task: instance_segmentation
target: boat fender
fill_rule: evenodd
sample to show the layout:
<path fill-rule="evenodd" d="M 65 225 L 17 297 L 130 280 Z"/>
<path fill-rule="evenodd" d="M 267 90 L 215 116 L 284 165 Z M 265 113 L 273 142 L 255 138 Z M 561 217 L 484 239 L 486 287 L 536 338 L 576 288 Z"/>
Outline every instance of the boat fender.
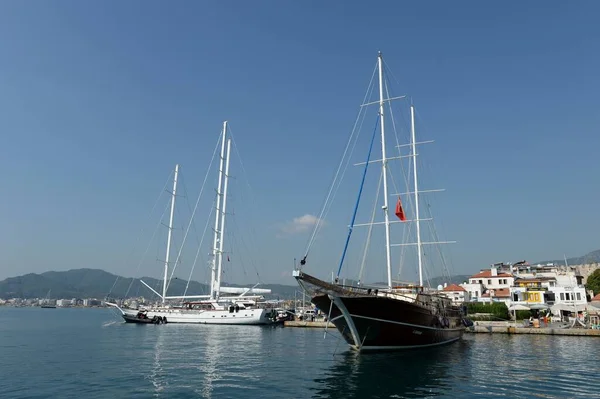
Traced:
<path fill-rule="evenodd" d="M 167 318 L 165 317 L 167 316 L 163 317 L 163 323 L 166 324 L 167 322 Z"/>
<path fill-rule="evenodd" d="M 443 321 L 443 317 L 442 316 L 438 316 L 438 322 L 440 327 L 443 327 L 444 325 Z"/>
<path fill-rule="evenodd" d="M 443 326 L 446 328 L 450 327 L 449 326 L 449 320 L 445 317 L 444 316 L 443 322 Z"/>

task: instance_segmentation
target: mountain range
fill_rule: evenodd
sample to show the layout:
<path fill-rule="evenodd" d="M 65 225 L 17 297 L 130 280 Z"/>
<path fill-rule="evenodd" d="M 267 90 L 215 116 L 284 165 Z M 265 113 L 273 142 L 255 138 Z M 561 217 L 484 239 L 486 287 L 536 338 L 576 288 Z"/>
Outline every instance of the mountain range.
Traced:
<path fill-rule="evenodd" d="M 584 255 L 579 257 L 567 258 L 567 263 L 570 265 L 578 265 L 594 263 L 600 263 L 600 250 L 596 250 Z M 551 260 L 532 263 L 533 265 L 538 263 L 542 264 L 547 263 L 564 264 L 565 260 L 563 258 L 558 260 Z"/>
<path fill-rule="evenodd" d="M 123 277 L 98 269 L 90 269 L 84 268 L 65 271 L 51 271 L 38 274 L 31 273 L 16 277 L 8 278 L 0 282 L 0 298 L 4 299 L 17 298 L 44 298 L 49 294 L 50 298 L 93 298 L 102 299 L 106 297 L 119 298 L 143 296 L 150 299 L 155 295 L 137 279 Z M 277 298 L 293 298 L 296 292 L 302 292 L 297 285 L 267 284 L 262 284 L 258 287 L 271 289 L 272 293 L 264 296 L 268 299 Z M 187 281 L 174 278 L 168 288 L 167 295 L 172 296 L 184 295 Z M 435 287 L 440 284 L 463 283 L 469 276 L 457 275 L 449 278 L 437 277 L 430 279 L 430 286 Z M 186 294 L 208 294 L 208 285 L 191 280 Z M 162 280 L 149 277 L 142 277 L 141 279 L 156 290 L 160 292 L 162 288 Z M 231 284 L 228 286 L 241 287 L 241 285 Z M 345 282 L 352 285 L 351 281 Z"/>
<path fill-rule="evenodd" d="M 6 299 L 13 298 L 45 298 L 50 291 L 50 298 L 92 298 L 103 299 L 109 295 L 113 298 L 119 298 L 143 296 L 149 298 L 156 296 L 137 279 L 123 277 L 98 269 L 88 269 L 84 268 L 65 271 L 51 271 L 39 274 L 32 273 L 16 277 L 8 278 L 0 282 L 0 298 Z M 260 284 L 260 288 L 271 289 L 272 293 L 265 298 L 294 298 L 294 292 L 300 287 L 275 284 Z M 176 296 L 184 294 L 187 281 L 174 278 L 168 288 L 167 295 Z M 208 293 L 208 285 L 190 280 L 187 295 Z M 158 291 L 162 291 L 162 280 L 149 277 L 141 277 L 143 281 Z M 230 284 L 234 287 L 240 287 L 242 285 Z"/>
<path fill-rule="evenodd" d="M 39 274 L 30 273 L 21 276 L 8 278 L 0 282 L 0 298 L 6 299 L 15 298 L 45 298 L 50 291 L 50 298 L 93 298 L 102 299 L 109 295 L 114 298 L 120 298 L 142 296 L 150 298 L 155 295 L 137 279 L 123 277 L 98 269 L 88 269 L 84 268 L 65 271 L 51 271 Z M 269 284 L 260 284 L 260 288 L 271 289 L 272 293 L 264 296 L 269 299 L 276 298 L 293 298 L 296 291 L 300 293 L 300 288 L 295 285 Z M 595 250 L 583 256 L 566 259 L 569 265 L 576 265 L 600 262 L 600 250 Z M 441 277 L 434 277 L 429 280 L 432 288 L 442 284 L 461 283 L 467 280 L 470 275 L 454 275 L 449 278 Z M 175 296 L 184 294 L 187 281 L 174 278 L 170 283 L 167 295 Z M 209 285 L 190 280 L 187 294 L 207 294 Z M 162 280 L 149 277 L 140 278 L 159 292 L 162 286 Z M 536 262 L 531 264 L 557 263 L 563 264 L 565 259 Z M 241 285 L 231 284 L 233 288 Z"/>

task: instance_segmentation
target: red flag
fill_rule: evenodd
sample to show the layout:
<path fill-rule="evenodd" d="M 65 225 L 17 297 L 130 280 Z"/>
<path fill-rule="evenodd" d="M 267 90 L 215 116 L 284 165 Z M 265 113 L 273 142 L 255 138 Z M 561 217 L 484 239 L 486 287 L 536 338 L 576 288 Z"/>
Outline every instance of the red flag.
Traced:
<path fill-rule="evenodd" d="M 401 221 L 406 221 L 406 217 L 403 210 L 400 197 L 398 197 L 395 214 Z"/>

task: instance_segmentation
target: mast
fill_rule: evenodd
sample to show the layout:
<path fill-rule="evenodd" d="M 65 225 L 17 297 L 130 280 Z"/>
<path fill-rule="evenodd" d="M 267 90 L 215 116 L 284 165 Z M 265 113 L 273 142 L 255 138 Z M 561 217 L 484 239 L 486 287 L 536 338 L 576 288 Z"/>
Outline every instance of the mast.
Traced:
<path fill-rule="evenodd" d="M 225 171 L 224 178 L 224 184 L 223 197 L 221 217 L 222 217 L 220 227 L 219 254 L 218 270 L 217 274 L 216 287 L 216 299 L 218 299 L 220 294 L 221 279 L 222 273 L 223 251 L 223 244 L 224 240 L 223 237 L 225 226 L 226 207 L 227 201 L 227 195 L 230 159 L 230 155 L 231 139 L 227 139 L 227 150 Z"/>
<path fill-rule="evenodd" d="M 417 240 L 418 269 L 419 273 L 419 284 L 422 288 L 423 286 L 422 251 L 422 244 L 420 230 L 419 200 L 418 181 L 416 153 L 416 138 L 415 127 L 414 106 L 411 101 L 410 112 L 411 110 L 411 142 L 413 162 L 414 195 L 415 207 L 416 230 Z"/>
<path fill-rule="evenodd" d="M 382 166 L 384 197 L 384 205 L 383 205 L 385 229 L 386 243 L 386 258 L 387 270 L 388 288 L 392 289 L 391 261 L 390 238 L 390 226 L 388 210 L 388 198 L 387 175 L 387 164 L 385 138 L 384 113 L 383 70 L 383 66 L 382 53 L 379 51 L 378 58 L 379 86 L 379 109 L 381 133 L 382 153 Z"/>
<path fill-rule="evenodd" d="M 174 214 L 176 193 L 179 164 L 176 164 L 175 168 L 172 194 L 168 232 L 166 252 L 164 271 L 164 275 L 162 295 L 162 302 L 164 305 L 166 296 L 167 286 L 167 282 L 169 261 L 171 242 L 172 235 Z"/>
<path fill-rule="evenodd" d="M 220 214 L 223 174 L 223 168 L 225 156 L 225 149 L 226 135 L 227 121 L 224 121 L 223 124 L 219 171 L 217 191 L 214 234 L 213 247 L 212 256 L 213 254 L 211 269 L 211 294 L 210 299 L 216 299 L 215 295 L 217 278 L 217 256 L 219 256 L 220 227 L 219 229 L 220 221 Z"/>

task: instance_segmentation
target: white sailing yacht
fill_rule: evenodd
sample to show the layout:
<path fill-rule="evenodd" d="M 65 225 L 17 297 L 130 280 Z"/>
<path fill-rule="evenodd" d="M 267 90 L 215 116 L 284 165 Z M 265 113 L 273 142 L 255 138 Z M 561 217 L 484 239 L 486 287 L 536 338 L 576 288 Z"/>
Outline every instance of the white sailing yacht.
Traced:
<path fill-rule="evenodd" d="M 216 204 L 215 220 L 211 266 L 211 291 L 209 295 L 173 296 L 167 296 L 169 261 L 179 165 L 176 165 L 173 183 L 167 243 L 162 295 L 140 279 L 143 284 L 155 294 L 161 298 L 160 306 L 144 307 L 137 309 L 125 309 L 112 302 L 106 304 L 120 310 L 126 322 L 139 323 L 180 323 L 258 325 L 271 324 L 274 318 L 271 310 L 260 306 L 259 300 L 263 299 L 262 294 L 272 293 L 270 289 L 264 289 L 236 287 L 221 287 L 224 239 L 231 144 L 231 139 L 227 137 L 227 121 L 224 121 L 221 137 L 221 147 Z M 168 304 L 168 300 L 182 300 L 184 305 L 176 306 Z M 221 294 L 231 294 L 226 296 Z"/>

